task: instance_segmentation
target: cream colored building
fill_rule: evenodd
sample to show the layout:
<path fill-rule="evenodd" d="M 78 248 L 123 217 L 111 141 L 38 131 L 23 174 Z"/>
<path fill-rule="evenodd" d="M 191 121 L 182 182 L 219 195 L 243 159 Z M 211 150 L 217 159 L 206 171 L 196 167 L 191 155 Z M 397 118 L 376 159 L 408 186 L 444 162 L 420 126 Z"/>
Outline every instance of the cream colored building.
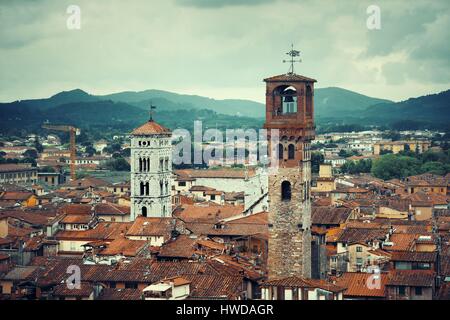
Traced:
<path fill-rule="evenodd" d="M 431 145 L 431 141 L 421 141 L 418 140 L 414 141 L 383 141 L 375 143 L 373 147 L 373 155 L 380 155 L 382 151 L 390 151 L 394 154 L 404 151 L 408 149 L 414 152 L 422 153 L 428 150 Z"/>

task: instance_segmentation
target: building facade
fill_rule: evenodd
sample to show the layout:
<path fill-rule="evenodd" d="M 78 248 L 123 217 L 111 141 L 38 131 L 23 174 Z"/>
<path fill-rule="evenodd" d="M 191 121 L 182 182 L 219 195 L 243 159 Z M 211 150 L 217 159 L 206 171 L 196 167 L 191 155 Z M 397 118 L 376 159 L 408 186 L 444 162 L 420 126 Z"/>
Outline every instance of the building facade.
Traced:
<path fill-rule="evenodd" d="M 32 165 L 20 164 L 0 164 L 0 184 L 14 184 L 23 185 L 36 184 L 38 180 L 37 172 L 37 168 L 30 166 Z"/>
<path fill-rule="evenodd" d="M 277 161 L 278 168 L 269 174 L 269 185 L 268 189 L 269 201 L 269 236 L 268 273 L 269 279 L 288 277 L 293 276 L 311 278 L 311 204 L 310 197 L 311 175 L 311 160 L 310 143 L 314 136 L 314 123 L 313 88 L 315 80 L 292 73 L 286 74 L 265 79 L 266 85 L 266 120 L 264 127 L 268 132 L 268 137 L 271 145 L 274 134 L 278 133 L 279 141 L 276 146 L 270 145 L 270 161 Z"/>
<path fill-rule="evenodd" d="M 172 149 L 171 138 L 172 134 L 170 130 L 160 125 L 151 119 L 146 123 L 132 132 L 131 137 L 131 214 L 130 219 L 134 221 L 137 216 L 152 217 L 167 217 L 171 216 L 172 162 Z"/>

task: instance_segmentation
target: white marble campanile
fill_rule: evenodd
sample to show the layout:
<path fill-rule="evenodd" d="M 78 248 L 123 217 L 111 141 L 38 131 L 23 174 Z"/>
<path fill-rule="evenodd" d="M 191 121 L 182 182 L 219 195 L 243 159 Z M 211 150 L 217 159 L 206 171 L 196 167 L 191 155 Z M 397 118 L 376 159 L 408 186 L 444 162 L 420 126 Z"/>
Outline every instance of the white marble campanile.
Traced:
<path fill-rule="evenodd" d="M 171 138 L 172 134 L 170 130 L 160 125 L 151 119 L 143 125 L 135 129 L 131 134 L 131 220 L 135 220 L 138 215 L 149 217 L 167 217 L 171 216 L 172 162 L 172 149 Z"/>

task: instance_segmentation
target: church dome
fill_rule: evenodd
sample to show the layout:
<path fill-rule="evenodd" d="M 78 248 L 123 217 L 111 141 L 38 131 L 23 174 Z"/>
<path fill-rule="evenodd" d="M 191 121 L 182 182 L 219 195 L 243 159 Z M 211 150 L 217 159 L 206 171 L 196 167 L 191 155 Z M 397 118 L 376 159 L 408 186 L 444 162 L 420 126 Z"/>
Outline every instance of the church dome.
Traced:
<path fill-rule="evenodd" d="M 162 134 L 168 134 L 172 132 L 167 128 L 157 123 L 153 120 L 149 120 L 148 122 L 137 128 L 132 131 L 132 135 L 143 135 Z"/>

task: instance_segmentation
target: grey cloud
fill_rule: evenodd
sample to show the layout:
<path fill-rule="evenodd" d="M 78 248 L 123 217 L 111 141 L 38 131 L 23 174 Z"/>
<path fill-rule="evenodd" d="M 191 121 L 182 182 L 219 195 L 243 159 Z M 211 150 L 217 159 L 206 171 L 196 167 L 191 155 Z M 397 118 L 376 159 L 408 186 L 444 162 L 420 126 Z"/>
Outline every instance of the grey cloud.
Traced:
<path fill-rule="evenodd" d="M 436 20 L 438 12 L 428 7 L 419 7 L 399 12 L 391 12 L 386 8 L 381 7 L 381 30 L 367 30 L 367 38 L 369 42 L 365 52 L 363 56 L 370 56 L 387 55 L 403 45 L 405 40 L 414 39 L 414 35 L 419 35 L 425 31 L 425 24 L 430 23 Z"/>
<path fill-rule="evenodd" d="M 274 2 L 277 0 L 176 0 L 176 3 L 183 6 L 187 6 L 201 8 L 218 8 L 230 6 L 253 6 L 265 4 Z"/>

